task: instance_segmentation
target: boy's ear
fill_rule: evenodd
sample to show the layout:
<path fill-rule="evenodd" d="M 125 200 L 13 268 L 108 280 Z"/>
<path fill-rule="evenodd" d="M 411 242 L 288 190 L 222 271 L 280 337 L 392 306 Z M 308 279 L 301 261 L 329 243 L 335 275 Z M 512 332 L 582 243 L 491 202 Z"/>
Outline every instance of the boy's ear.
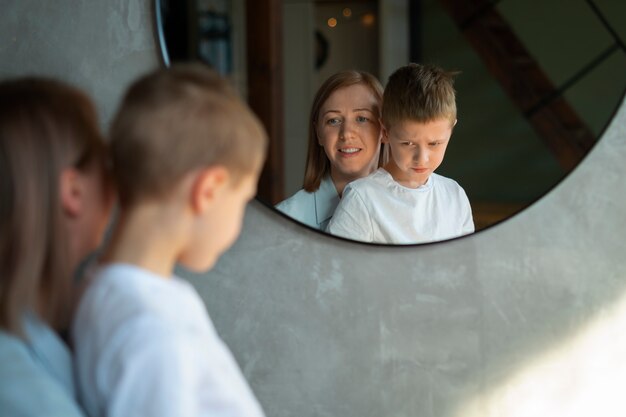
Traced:
<path fill-rule="evenodd" d="M 228 183 L 230 177 L 227 169 L 223 166 L 218 165 L 205 168 L 196 173 L 195 179 L 192 185 L 191 192 L 191 205 L 194 213 L 199 214 L 204 212 L 212 205 L 216 198 Z"/>
<path fill-rule="evenodd" d="M 61 205 L 63 212 L 67 215 L 72 218 L 79 216 L 82 210 L 83 204 L 84 185 L 81 174 L 74 168 L 67 168 L 61 171 L 59 188 Z"/>

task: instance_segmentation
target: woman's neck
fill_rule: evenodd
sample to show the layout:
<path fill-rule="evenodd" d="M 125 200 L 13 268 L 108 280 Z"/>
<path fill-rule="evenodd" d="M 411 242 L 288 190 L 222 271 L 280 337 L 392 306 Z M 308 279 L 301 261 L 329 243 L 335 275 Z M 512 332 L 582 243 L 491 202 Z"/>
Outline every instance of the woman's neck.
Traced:
<path fill-rule="evenodd" d="M 348 184 L 353 181 L 363 177 L 370 174 L 376 170 L 375 166 L 372 170 L 365 175 L 360 175 L 356 174 L 352 175 L 344 175 L 335 171 L 331 168 L 330 176 L 340 198 L 342 197 L 343 191 Z"/>

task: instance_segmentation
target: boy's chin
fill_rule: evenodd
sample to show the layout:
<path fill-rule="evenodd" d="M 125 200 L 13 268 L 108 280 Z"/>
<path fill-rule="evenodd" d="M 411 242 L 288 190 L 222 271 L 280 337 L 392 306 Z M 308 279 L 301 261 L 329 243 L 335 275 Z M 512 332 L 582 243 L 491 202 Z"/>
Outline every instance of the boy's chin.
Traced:
<path fill-rule="evenodd" d="M 185 269 L 193 273 L 202 273 L 207 272 L 212 269 L 215 264 L 217 260 L 217 257 L 211 257 L 206 256 L 202 257 L 185 257 L 180 259 L 178 263 L 181 266 Z"/>

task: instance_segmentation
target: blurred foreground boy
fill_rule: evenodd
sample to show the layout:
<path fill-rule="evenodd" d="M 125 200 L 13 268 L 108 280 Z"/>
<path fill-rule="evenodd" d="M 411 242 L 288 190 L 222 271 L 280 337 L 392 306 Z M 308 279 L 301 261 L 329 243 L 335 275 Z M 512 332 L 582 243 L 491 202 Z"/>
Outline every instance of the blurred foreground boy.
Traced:
<path fill-rule="evenodd" d="M 119 194 L 120 213 L 103 265 L 96 272 L 80 303 L 73 327 L 80 400 L 92 417 L 109 416 L 263 416 L 262 411 L 228 349 L 216 334 L 202 301 L 192 286 L 172 274 L 176 262 L 193 271 L 204 271 L 211 268 L 219 257 L 235 240 L 239 233 L 246 204 L 255 195 L 257 180 L 265 155 L 267 138 L 259 122 L 225 82 L 212 71 L 200 66 L 176 66 L 146 75 L 130 87 L 113 122 L 111 132 L 112 163 Z"/>

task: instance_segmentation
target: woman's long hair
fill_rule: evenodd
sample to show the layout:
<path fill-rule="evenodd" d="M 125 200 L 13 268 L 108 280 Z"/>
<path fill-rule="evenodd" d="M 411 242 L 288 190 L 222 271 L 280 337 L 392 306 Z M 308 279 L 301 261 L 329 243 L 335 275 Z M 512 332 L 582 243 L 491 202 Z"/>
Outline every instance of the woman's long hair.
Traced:
<path fill-rule="evenodd" d="M 71 166 L 83 170 L 97 161 L 104 167 L 106 149 L 99 130 L 96 112 L 89 98 L 80 91 L 61 82 L 42 78 L 24 78 L 0 82 L 0 327 L 16 334 L 23 334 L 21 325 L 24 313 L 31 311 L 55 328 L 67 324 L 73 271 L 69 261 L 68 237 L 62 219 L 59 184 L 62 170 Z"/>

